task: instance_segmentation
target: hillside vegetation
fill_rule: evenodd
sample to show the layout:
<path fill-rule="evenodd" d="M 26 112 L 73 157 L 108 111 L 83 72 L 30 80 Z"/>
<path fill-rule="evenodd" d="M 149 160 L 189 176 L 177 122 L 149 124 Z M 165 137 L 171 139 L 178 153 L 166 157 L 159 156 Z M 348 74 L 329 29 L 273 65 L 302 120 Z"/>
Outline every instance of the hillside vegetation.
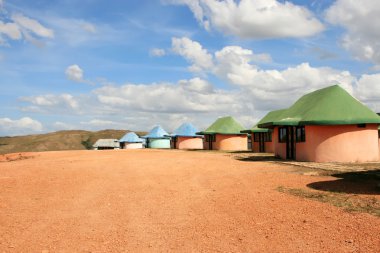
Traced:
<path fill-rule="evenodd" d="M 130 130 L 103 130 L 94 132 L 81 130 L 69 130 L 67 131 L 60 131 L 46 134 L 32 135 L 9 137 L 0 137 L 0 154 L 19 152 L 55 151 L 62 150 L 76 150 L 91 149 L 92 145 L 99 139 L 104 138 L 119 139 Z M 138 135 L 142 135 L 146 132 L 137 132 Z"/>

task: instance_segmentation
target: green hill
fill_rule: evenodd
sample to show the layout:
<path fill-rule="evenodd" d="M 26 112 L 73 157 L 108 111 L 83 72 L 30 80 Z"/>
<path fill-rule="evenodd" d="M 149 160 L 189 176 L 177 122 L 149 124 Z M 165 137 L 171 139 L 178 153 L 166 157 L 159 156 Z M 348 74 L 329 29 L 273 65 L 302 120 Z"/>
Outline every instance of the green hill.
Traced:
<path fill-rule="evenodd" d="M 81 130 L 69 130 L 67 131 L 61 131 L 44 134 L 9 137 L 0 137 L 0 154 L 19 152 L 30 152 L 47 151 L 70 150 L 78 150 L 91 149 L 92 145 L 99 139 L 103 138 L 110 139 L 119 139 L 130 130 L 103 130 L 94 132 Z M 147 134 L 144 132 L 135 132 L 139 135 Z"/>

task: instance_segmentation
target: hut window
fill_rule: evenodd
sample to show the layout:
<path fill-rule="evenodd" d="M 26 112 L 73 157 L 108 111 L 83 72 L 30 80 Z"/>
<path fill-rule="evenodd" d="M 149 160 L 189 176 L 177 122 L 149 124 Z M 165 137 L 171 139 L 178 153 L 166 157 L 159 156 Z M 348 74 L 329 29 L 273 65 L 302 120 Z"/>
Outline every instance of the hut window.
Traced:
<path fill-rule="evenodd" d="M 279 135 L 278 139 L 280 143 L 285 143 L 287 139 L 287 128 L 285 127 L 279 127 Z"/>
<path fill-rule="evenodd" d="M 254 133 L 254 142 L 259 142 L 259 133 Z"/>
<path fill-rule="evenodd" d="M 264 142 L 272 142 L 272 133 L 271 132 L 268 132 L 264 133 Z"/>
<path fill-rule="evenodd" d="M 205 141 L 208 142 L 215 142 L 216 140 L 216 135 L 205 135 Z"/>
<path fill-rule="evenodd" d="M 380 130 L 378 130 L 378 137 L 380 140 Z"/>
<path fill-rule="evenodd" d="M 366 124 L 358 124 L 357 127 L 360 128 L 366 128 Z"/>
<path fill-rule="evenodd" d="M 297 127 L 296 128 L 296 142 L 305 142 L 305 126 L 299 126 Z"/>

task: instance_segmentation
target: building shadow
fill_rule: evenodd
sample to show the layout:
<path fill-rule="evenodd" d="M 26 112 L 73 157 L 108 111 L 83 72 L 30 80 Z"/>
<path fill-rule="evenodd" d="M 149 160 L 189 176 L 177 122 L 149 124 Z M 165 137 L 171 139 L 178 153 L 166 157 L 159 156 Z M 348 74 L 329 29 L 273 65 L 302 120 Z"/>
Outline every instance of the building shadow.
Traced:
<path fill-rule="evenodd" d="M 355 194 L 380 195 L 380 170 L 373 170 L 371 171 L 350 172 L 333 174 L 330 176 L 336 177 L 338 180 L 328 181 L 324 181 L 314 182 L 307 185 L 307 187 L 317 190 L 329 192 Z"/>
<path fill-rule="evenodd" d="M 266 153 L 256 153 L 248 152 L 252 155 L 245 155 L 248 153 L 244 152 L 245 153 L 234 152 L 234 154 L 242 154 L 242 156 L 236 156 L 233 158 L 240 161 L 249 162 L 266 162 L 270 161 L 271 162 L 276 161 L 274 162 L 283 161 L 281 159 L 274 156 L 274 154 Z"/>

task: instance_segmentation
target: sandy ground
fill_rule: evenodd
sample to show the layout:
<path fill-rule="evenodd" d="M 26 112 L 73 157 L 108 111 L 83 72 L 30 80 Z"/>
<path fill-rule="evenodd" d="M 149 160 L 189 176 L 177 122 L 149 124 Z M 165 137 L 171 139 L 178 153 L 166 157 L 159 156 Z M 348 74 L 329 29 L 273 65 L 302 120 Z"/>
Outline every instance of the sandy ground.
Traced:
<path fill-rule="evenodd" d="M 18 154 L 0 162 L 0 252 L 289 252 L 380 252 L 380 218 L 366 213 L 349 213 L 331 205 L 282 193 L 276 190 L 278 186 L 304 188 L 308 183 L 326 181 L 326 177 L 309 176 L 292 173 L 293 167 L 264 162 L 238 161 L 226 153 L 206 152 L 146 150 L 119 150 L 115 151 L 77 151 Z M 328 181 L 336 179 L 327 177 Z"/>

